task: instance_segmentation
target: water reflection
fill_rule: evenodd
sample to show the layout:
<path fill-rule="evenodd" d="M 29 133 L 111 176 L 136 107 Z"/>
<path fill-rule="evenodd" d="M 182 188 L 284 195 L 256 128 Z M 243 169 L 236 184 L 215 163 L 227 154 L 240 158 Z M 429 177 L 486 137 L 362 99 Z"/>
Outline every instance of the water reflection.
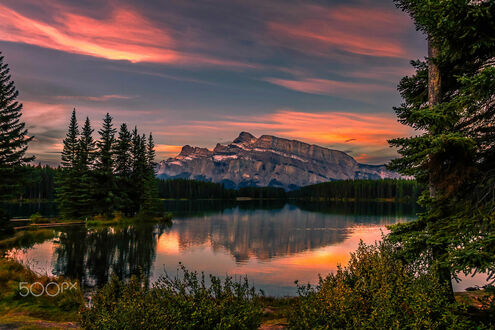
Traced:
<path fill-rule="evenodd" d="M 109 277 L 113 273 L 121 279 L 126 279 L 135 274 L 141 274 L 148 278 L 151 274 L 151 270 L 156 254 L 157 241 L 166 228 L 164 224 L 156 225 L 144 224 L 139 226 L 116 227 L 93 230 L 88 230 L 83 227 L 71 227 L 61 233 L 55 241 L 53 254 L 55 258 L 53 274 L 79 279 L 84 286 L 100 286 L 106 283 Z"/>
<path fill-rule="evenodd" d="M 174 212 L 176 218 L 171 229 L 160 225 L 145 225 L 88 230 L 84 227 L 69 227 L 61 230 L 55 239 L 50 239 L 29 249 L 14 250 L 10 253 L 27 262 L 36 260 L 40 270 L 79 279 L 85 287 L 102 286 L 113 272 L 120 278 L 125 279 L 140 272 L 153 281 L 165 271 L 173 272 L 180 261 L 190 269 L 203 271 L 221 276 L 227 274 L 247 275 L 255 285 L 272 295 L 295 294 L 293 281 L 297 279 L 303 282 L 315 282 L 319 273 L 325 274 L 336 269 L 338 263 L 345 264 L 349 257 L 349 253 L 355 249 L 360 239 L 370 243 L 380 238 L 385 225 L 411 220 L 414 216 L 406 207 L 392 206 L 340 204 L 333 205 L 317 203 L 305 204 L 254 201 L 243 203 L 212 201 L 183 202 L 167 201 L 165 206 Z"/>
<path fill-rule="evenodd" d="M 262 260 L 293 254 L 343 242 L 348 236 L 353 226 L 365 223 L 379 225 L 385 225 L 397 222 L 397 218 L 388 216 L 371 216 L 360 218 L 353 215 L 338 215 L 307 211 L 293 205 L 286 205 L 282 208 L 273 210 L 245 209 L 238 207 L 226 210 L 220 214 L 200 217 L 192 217 L 175 221 L 173 230 L 178 233 L 180 250 L 185 250 L 192 246 L 205 244 L 209 244 L 214 251 L 225 249 L 234 257 L 236 262 L 244 262 L 253 257 Z"/>

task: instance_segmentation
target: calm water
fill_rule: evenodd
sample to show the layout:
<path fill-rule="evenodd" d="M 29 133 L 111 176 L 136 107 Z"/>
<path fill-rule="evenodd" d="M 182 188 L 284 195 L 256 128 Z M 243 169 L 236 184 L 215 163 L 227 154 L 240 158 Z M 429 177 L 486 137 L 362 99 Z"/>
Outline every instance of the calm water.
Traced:
<path fill-rule="evenodd" d="M 111 273 L 125 279 L 141 270 L 152 282 L 165 272 L 175 275 L 179 261 L 189 269 L 223 276 L 228 273 L 237 277 L 246 275 L 257 288 L 264 290 L 267 295 L 293 295 L 297 292 L 293 281 L 316 283 L 319 274 L 326 274 L 336 270 L 338 264 L 347 264 L 349 253 L 355 250 L 360 240 L 370 243 L 380 239 L 386 225 L 413 220 L 416 209 L 411 206 L 388 203 L 344 203 L 338 204 L 318 203 L 252 202 L 175 201 L 166 203 L 166 207 L 175 214 L 173 226 L 155 225 L 140 225 L 89 230 L 82 226 L 75 226 L 58 229 L 54 238 L 27 248 L 12 249 L 9 253 L 39 272 L 78 278 L 85 287 L 101 286 L 107 281 Z M 27 216 L 22 212 L 32 212 L 34 206 L 16 208 L 17 216 Z M 45 205 L 42 212 L 56 212 L 52 206 Z"/>

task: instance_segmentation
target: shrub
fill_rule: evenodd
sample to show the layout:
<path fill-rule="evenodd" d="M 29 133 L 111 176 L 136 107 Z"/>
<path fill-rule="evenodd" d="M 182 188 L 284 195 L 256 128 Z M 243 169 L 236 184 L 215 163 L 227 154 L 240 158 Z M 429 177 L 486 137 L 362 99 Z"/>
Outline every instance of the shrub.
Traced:
<path fill-rule="evenodd" d="M 449 300 L 447 290 L 437 282 L 434 274 L 422 274 L 406 267 L 395 257 L 391 247 L 385 243 L 368 246 L 361 242 L 357 251 L 353 253 L 347 267 L 338 269 L 336 273 L 320 279 L 317 286 L 297 286 L 300 298 L 294 305 L 288 316 L 290 328 L 301 329 L 320 328 L 385 329 L 394 328 L 427 329 L 450 328 L 469 328 L 470 324 L 464 312 L 463 306 Z"/>
<path fill-rule="evenodd" d="M 113 276 L 109 283 L 96 293 L 93 299 L 92 307 L 84 309 L 81 313 L 81 325 L 86 328 L 93 329 L 101 328 L 110 329 L 135 329 L 139 328 L 158 329 L 189 329 L 193 328 L 210 329 L 257 329 L 261 323 L 262 310 L 259 298 L 253 287 L 249 286 L 247 279 L 235 281 L 229 276 L 223 282 L 220 278 L 210 275 L 210 285 L 206 284 L 204 272 L 200 276 L 195 272 L 191 272 L 181 266 L 182 277 L 171 278 L 167 275 L 160 278 L 152 288 L 148 288 L 143 279 L 133 276 L 128 283 L 123 283 Z"/>

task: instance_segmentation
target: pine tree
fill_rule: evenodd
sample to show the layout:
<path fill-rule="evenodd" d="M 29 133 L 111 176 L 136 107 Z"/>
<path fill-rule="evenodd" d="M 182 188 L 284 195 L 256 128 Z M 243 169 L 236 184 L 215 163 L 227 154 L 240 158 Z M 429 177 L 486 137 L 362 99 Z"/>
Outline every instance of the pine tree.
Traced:
<path fill-rule="evenodd" d="M 22 109 L 22 104 L 17 102 L 18 92 L 11 78 L 9 69 L 7 64 L 4 64 L 4 58 L 0 51 L 0 198 L 4 199 L 13 197 L 19 191 L 23 177 L 25 176 L 23 165 L 33 160 L 35 157 L 26 157 L 25 154 L 29 143 L 34 137 L 28 137 L 28 132 L 25 127 L 25 123 L 21 121 Z M 9 226 L 7 213 L 0 209 L 0 233 L 6 231 Z"/>
<path fill-rule="evenodd" d="M 77 171 L 78 186 L 77 191 L 79 203 L 78 202 L 79 213 L 86 217 L 94 214 L 94 206 L 96 202 L 95 195 L 95 180 L 93 171 L 96 154 L 96 144 L 92 136 L 94 131 L 91 127 L 89 118 L 87 117 L 81 133 L 81 135 L 78 141 L 78 151 L 76 156 L 77 164 Z"/>
<path fill-rule="evenodd" d="M 111 216 L 117 207 L 116 187 L 114 177 L 114 172 L 115 135 L 116 131 L 113 127 L 112 117 L 107 113 L 103 120 L 103 124 L 102 129 L 99 130 L 100 139 L 97 143 L 98 150 L 97 152 L 95 170 L 95 177 L 98 184 L 95 192 L 96 202 L 95 212 Z"/>
<path fill-rule="evenodd" d="M 434 268 L 442 281 L 451 288 L 451 277 L 461 272 L 477 271 L 495 275 L 495 184 L 495 68 L 493 59 L 495 54 L 495 2 L 458 0 L 445 1 L 395 0 L 396 4 L 413 18 L 418 29 L 427 35 L 429 46 L 429 57 L 426 61 L 414 61 L 415 75 L 403 78 L 398 87 L 404 100 L 403 104 L 395 109 L 400 122 L 419 130 L 417 136 L 390 140 L 391 145 L 398 147 L 401 158 L 393 160 L 390 167 L 406 175 L 413 175 L 421 183 L 430 188 L 419 198 L 426 210 L 417 221 L 393 226 L 389 239 L 399 245 L 405 259 L 411 262 L 418 262 Z"/>
<path fill-rule="evenodd" d="M 147 175 L 148 163 L 147 165 L 146 145 L 145 136 L 140 136 L 138 132 L 137 127 L 135 127 L 132 133 L 132 173 L 131 178 L 133 189 L 131 198 L 133 202 L 132 208 L 134 213 L 139 211 L 143 203 L 145 191 L 145 182 Z"/>
<path fill-rule="evenodd" d="M 62 152 L 61 161 L 61 171 L 57 179 L 57 199 L 61 217 L 68 219 L 75 219 L 80 217 L 78 203 L 78 196 L 77 191 L 79 183 L 79 179 L 77 174 L 78 166 L 79 132 L 75 108 L 72 113 L 67 134 L 63 142 L 64 147 Z"/>
<path fill-rule="evenodd" d="M 146 150 L 146 158 L 147 166 L 146 173 L 144 181 L 143 199 L 140 211 L 144 214 L 150 216 L 156 216 L 160 215 L 161 211 L 161 204 L 158 198 L 158 182 L 155 176 L 155 167 L 156 169 L 155 156 L 154 143 L 153 138 L 151 132 L 149 135 L 148 142 L 145 148 Z M 145 138 L 143 135 L 142 141 L 145 142 Z"/>
<path fill-rule="evenodd" d="M 119 209 L 127 215 L 131 215 L 133 214 L 131 197 L 133 188 L 131 183 L 132 167 L 133 163 L 132 154 L 132 136 L 124 122 L 120 128 L 118 139 L 116 144 L 115 155 L 115 172 L 118 189 L 118 200 Z"/>
<path fill-rule="evenodd" d="M 154 174 L 154 170 L 156 166 L 155 159 L 156 155 L 154 142 L 153 137 L 151 132 L 149 135 L 147 146 L 146 148 L 147 156 L 147 162 L 148 166 Z"/>
<path fill-rule="evenodd" d="M 25 154 L 29 143 L 34 137 L 28 137 L 28 132 L 25 127 L 25 123 L 21 121 L 22 110 L 23 106 L 17 100 L 18 92 L 11 78 L 10 71 L 7 64 L 3 63 L 4 57 L 0 54 L 0 198 L 12 198 L 19 190 L 23 175 L 23 171 L 22 166 L 35 159 L 32 157 L 26 157 Z"/>

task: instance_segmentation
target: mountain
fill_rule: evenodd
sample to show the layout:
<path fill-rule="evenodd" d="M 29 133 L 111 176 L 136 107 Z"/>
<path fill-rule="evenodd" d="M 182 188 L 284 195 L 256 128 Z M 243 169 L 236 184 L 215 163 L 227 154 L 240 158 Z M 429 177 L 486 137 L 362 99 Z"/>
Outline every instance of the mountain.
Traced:
<path fill-rule="evenodd" d="M 358 163 L 354 158 L 343 152 L 305 143 L 300 141 L 286 139 L 268 135 L 264 135 L 258 138 L 247 132 L 243 132 L 229 145 L 217 144 L 212 151 L 206 148 L 184 146 L 178 156 L 159 163 L 157 175 L 161 178 L 185 178 L 221 182 L 230 188 L 238 188 L 248 186 L 267 186 L 280 187 L 291 190 L 302 186 L 334 180 L 355 179 L 372 179 L 399 178 L 398 174 L 389 170 L 383 165 L 368 165 Z"/>

